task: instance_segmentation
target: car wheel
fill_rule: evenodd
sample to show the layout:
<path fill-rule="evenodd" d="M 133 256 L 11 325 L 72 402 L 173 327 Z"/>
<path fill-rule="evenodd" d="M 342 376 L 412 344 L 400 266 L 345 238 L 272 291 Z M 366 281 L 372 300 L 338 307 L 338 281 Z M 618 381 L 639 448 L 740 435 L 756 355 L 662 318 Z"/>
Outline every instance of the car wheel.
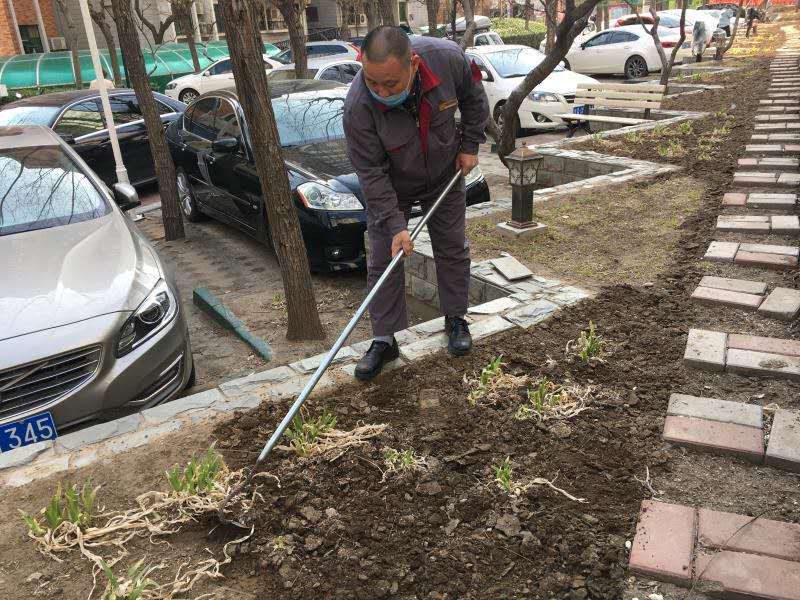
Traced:
<path fill-rule="evenodd" d="M 647 75 L 649 71 L 645 59 L 637 55 L 631 57 L 626 61 L 624 69 L 625 77 L 628 79 L 638 79 Z"/>
<path fill-rule="evenodd" d="M 505 123 L 503 115 L 504 107 L 506 102 L 501 102 L 495 107 L 494 114 L 494 118 L 497 123 L 500 130 L 503 131 Z M 517 134 L 521 132 L 520 124 L 518 115 L 515 115 L 515 123 Z"/>
<path fill-rule="evenodd" d="M 182 169 L 178 169 L 176 176 L 176 183 L 181 210 L 185 218 L 191 222 L 197 222 L 203 220 L 203 216 L 198 209 L 196 201 L 186 174 Z"/>
<path fill-rule="evenodd" d="M 186 104 L 190 103 L 198 97 L 198 92 L 190 88 L 183 90 L 179 95 L 179 100 Z"/>

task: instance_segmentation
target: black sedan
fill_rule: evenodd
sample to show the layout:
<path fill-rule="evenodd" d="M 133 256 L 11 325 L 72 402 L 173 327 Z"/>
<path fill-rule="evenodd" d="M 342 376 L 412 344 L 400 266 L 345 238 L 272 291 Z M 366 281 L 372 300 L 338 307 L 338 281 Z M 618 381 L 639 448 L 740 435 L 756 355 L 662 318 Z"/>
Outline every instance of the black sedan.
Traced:
<path fill-rule="evenodd" d="M 0 108 L 0 125 L 15 125 L 38 124 L 51 128 L 74 149 L 110 188 L 117 182 L 116 168 L 98 91 L 93 89 L 45 94 L 31 97 L 7 104 Z M 147 134 L 138 100 L 131 89 L 115 89 L 108 93 L 123 160 L 131 183 L 136 186 L 155 181 L 155 173 Z M 164 126 L 177 119 L 186 108 L 186 104 L 158 93 L 153 93 Z"/>
<path fill-rule="evenodd" d="M 296 80 L 270 84 L 270 92 L 290 184 L 312 269 L 318 271 L 360 269 L 365 263 L 363 235 L 366 228 L 364 200 L 359 183 L 347 156 L 342 120 L 342 111 L 348 87 L 335 82 Z M 177 169 L 177 183 L 184 215 L 191 222 L 210 216 L 234 226 L 266 244 L 270 242 L 267 215 L 253 158 L 247 124 L 234 89 L 203 94 L 190 105 L 184 115 L 167 129 L 167 138 Z M 467 205 L 490 200 L 488 186 L 477 168 L 467 179 Z"/>

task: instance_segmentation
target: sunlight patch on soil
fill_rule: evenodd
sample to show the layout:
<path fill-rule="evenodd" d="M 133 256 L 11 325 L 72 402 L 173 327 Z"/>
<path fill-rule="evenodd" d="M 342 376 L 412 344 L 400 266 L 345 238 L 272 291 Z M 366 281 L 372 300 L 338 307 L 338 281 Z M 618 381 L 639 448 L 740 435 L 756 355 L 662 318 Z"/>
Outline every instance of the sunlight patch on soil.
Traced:
<path fill-rule="evenodd" d="M 537 219 L 548 225 L 547 234 L 537 239 L 513 241 L 500 236 L 495 229 L 496 222 L 508 219 L 509 213 L 467 222 L 467 233 L 471 246 L 473 261 L 497 257 L 501 251 L 509 252 L 537 273 L 552 273 L 567 279 L 594 284 L 621 283 L 642 283 L 651 281 L 660 273 L 679 238 L 682 221 L 695 211 L 704 192 L 704 184 L 690 177 L 675 177 L 633 186 L 609 188 L 556 199 L 536 207 Z"/>

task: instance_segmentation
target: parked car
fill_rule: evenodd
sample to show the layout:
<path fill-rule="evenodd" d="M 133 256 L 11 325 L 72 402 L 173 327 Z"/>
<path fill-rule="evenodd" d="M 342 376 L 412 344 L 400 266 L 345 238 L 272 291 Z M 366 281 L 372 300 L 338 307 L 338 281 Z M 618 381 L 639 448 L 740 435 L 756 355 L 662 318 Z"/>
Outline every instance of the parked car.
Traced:
<path fill-rule="evenodd" d="M 365 264 L 363 235 L 366 229 L 365 201 L 357 177 L 347 156 L 342 120 L 343 104 L 349 88 L 336 82 L 307 80 L 274 82 L 269 87 L 293 198 L 312 269 L 318 271 L 335 271 L 362 268 Z M 183 117 L 167 128 L 167 138 L 177 169 L 177 182 L 183 215 L 190 221 L 197 221 L 207 216 L 226 222 L 262 242 L 270 243 L 267 215 L 253 158 L 249 128 L 234 90 L 206 93 L 189 106 Z M 489 200 L 489 189 L 478 169 L 467 179 L 467 203 L 472 204 Z"/>
<path fill-rule="evenodd" d="M 718 27 L 719 21 L 719 13 L 712 11 L 705 11 L 686 9 L 685 22 L 693 29 L 695 23 L 699 20 L 704 21 L 707 30 L 709 34 L 709 44 Z M 665 15 L 677 19 L 681 18 L 681 9 L 670 9 L 663 11 L 659 11 L 659 15 Z"/>
<path fill-rule="evenodd" d="M 308 61 L 307 75 L 309 79 L 335 81 L 349 85 L 361 69 L 362 65 L 359 61 L 349 59 L 343 60 L 333 57 L 326 57 Z M 279 66 L 268 74 L 270 82 L 291 80 L 296 79 L 294 63 Z"/>
<path fill-rule="evenodd" d="M 502 45 L 505 43 L 500 36 L 496 32 L 492 31 L 487 31 L 474 34 L 473 46 L 498 45 Z"/>
<path fill-rule="evenodd" d="M 102 180 L 109 188 L 117 181 L 116 167 L 110 145 L 110 139 L 102 110 L 98 90 L 81 90 L 32 96 L 0 107 L 0 126 L 37 124 L 49 127 L 71 146 Z M 138 101 L 132 89 L 116 89 L 108 93 L 123 160 L 132 184 L 138 186 L 154 181 L 155 174 L 148 136 Z M 177 119 L 186 107 L 184 103 L 159 93 L 153 92 L 162 122 L 166 125 Z"/>
<path fill-rule="evenodd" d="M 638 15 L 634 14 L 624 15 L 616 19 L 611 26 L 613 28 L 630 25 L 640 25 L 643 23 L 649 26 L 653 24 L 654 20 L 652 16 L 648 13 Z M 659 15 L 659 27 L 669 29 L 680 29 L 680 15 L 676 16 L 672 14 L 665 14 L 663 13 Z M 687 21 L 684 28 L 687 32 L 690 28 L 690 24 Z"/>
<path fill-rule="evenodd" d="M 659 71 L 662 66 L 660 57 L 652 38 L 640 25 L 628 25 L 601 31 L 582 42 L 573 44 L 566 54 L 565 63 L 568 68 L 580 73 L 593 74 L 621 74 L 630 79 L 637 79 L 647 76 L 649 72 Z M 664 48 L 672 48 L 679 42 L 679 35 L 672 30 L 659 28 L 659 37 Z"/>
<path fill-rule="evenodd" d="M 522 79 L 544 59 L 544 54 L 528 46 L 508 44 L 467 48 L 466 53 L 481 71 L 490 109 L 496 121 L 502 121 L 502 109 L 510 94 L 519 84 Z M 551 74 L 535 88 L 533 92 L 523 102 L 518 113 L 519 127 L 531 129 L 551 128 L 565 123 L 554 115 L 572 112 L 577 87 L 578 83 L 598 83 L 590 77 L 572 72 L 558 65 Z"/>
<path fill-rule="evenodd" d="M 343 58 L 357 59 L 360 52 L 360 48 L 350 41 L 336 40 L 307 42 L 306 47 L 307 55 L 309 59 L 325 56 L 344 55 L 337 58 Z M 278 62 L 285 64 L 293 63 L 292 52 L 290 48 L 283 51 L 279 54 L 273 57 Z"/>
<path fill-rule="evenodd" d="M 227 58 L 216 62 L 201 72 L 188 74 L 172 80 L 165 87 L 165 94 L 170 97 L 186 103 L 190 102 L 203 93 L 220 89 L 225 89 L 234 85 L 234 78 L 231 59 Z M 263 57 L 265 69 L 269 70 L 281 66 L 283 63 L 270 58 L 265 53 Z"/>
<path fill-rule="evenodd" d="M 739 17 L 746 17 L 746 6 L 742 6 L 740 11 L 738 3 L 728 2 L 723 2 L 721 3 L 717 3 L 703 4 L 698 7 L 697 10 L 705 11 L 706 10 L 721 10 L 730 9 L 735 17 L 736 13 L 739 12 Z"/>
<path fill-rule="evenodd" d="M 591 37 L 596 31 L 596 26 L 593 22 L 589 21 L 586 26 L 576 37 L 573 41 L 573 44 L 582 42 Z M 539 49 L 540 52 L 545 53 L 546 45 L 546 38 L 540 42 Z"/>
<path fill-rule="evenodd" d="M 109 416 L 131 407 L 140 410 L 172 398 L 194 382 L 194 368 L 186 323 L 175 284 L 150 245 L 122 211 L 138 204 L 137 192 L 128 184 L 114 184 L 112 193 L 70 146 L 45 126 L 0 127 L 0 192 L 4 200 L 0 223 L 0 254 L 6 258 L 0 280 L 0 413 L 0 452 L 55 437 L 59 429 L 91 418 Z"/>

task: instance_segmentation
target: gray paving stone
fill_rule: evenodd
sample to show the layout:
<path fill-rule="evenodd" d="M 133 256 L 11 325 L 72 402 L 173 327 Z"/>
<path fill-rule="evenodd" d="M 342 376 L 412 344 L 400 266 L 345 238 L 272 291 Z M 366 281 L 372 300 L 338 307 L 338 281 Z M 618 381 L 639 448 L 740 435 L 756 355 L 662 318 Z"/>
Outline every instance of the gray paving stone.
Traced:
<path fill-rule="evenodd" d="M 723 215 L 717 217 L 716 229 L 723 231 L 756 232 L 769 232 L 771 228 L 769 217 L 764 217 L 760 220 L 736 218 L 736 216 L 729 216 Z"/>
<path fill-rule="evenodd" d="M 416 298 L 426 303 L 432 304 L 436 303 L 438 292 L 438 287 L 434 284 L 413 275 L 411 278 L 412 286 L 411 284 L 412 295 Z"/>
<path fill-rule="evenodd" d="M 291 364 L 290 366 L 297 371 L 303 374 L 314 372 L 319 366 L 323 360 L 327 355 L 327 351 L 301 360 Z M 359 357 L 349 345 L 341 348 L 333 360 L 331 364 L 339 364 L 355 360 Z"/>
<path fill-rule="evenodd" d="M 704 256 L 705 260 L 720 262 L 733 262 L 734 259 L 739 248 L 739 242 L 727 242 L 713 241 L 710 244 Z"/>
<path fill-rule="evenodd" d="M 495 315 L 471 325 L 470 330 L 473 340 L 479 340 L 485 337 L 510 329 L 514 327 L 514 323 L 511 322 L 498 315 Z"/>
<path fill-rule="evenodd" d="M 800 184 L 800 174 L 794 173 L 781 173 L 778 178 L 778 184 L 783 186 L 796 187 Z"/>
<path fill-rule="evenodd" d="M 144 423 L 149 425 L 161 423 L 167 421 L 184 412 L 197 410 L 207 408 L 217 402 L 222 402 L 226 399 L 218 389 L 214 388 L 202 392 L 174 400 L 145 410 L 140 413 Z"/>
<path fill-rule="evenodd" d="M 219 412 L 230 412 L 238 410 L 247 410 L 255 408 L 260 405 L 262 399 L 255 395 L 248 395 L 244 394 L 228 399 L 222 403 L 216 404 L 212 407 Z M 317 391 L 324 389 L 326 385 L 324 381 L 325 377 L 324 375 L 314 390 Z M 298 394 L 305 382 L 294 387 Z M 279 384 L 279 386 L 286 386 L 288 382 L 284 382 L 283 384 Z M 292 395 L 287 393 L 287 396 Z"/>
<path fill-rule="evenodd" d="M 70 463 L 70 456 L 66 455 L 61 455 L 46 461 L 38 461 L 31 464 L 9 472 L 8 476 L 5 481 L 5 485 L 12 487 L 20 487 L 28 484 L 33 481 L 45 478 L 67 470 Z"/>
<path fill-rule="evenodd" d="M 446 348 L 447 344 L 447 338 L 443 334 L 437 335 L 406 345 L 400 346 L 400 353 L 401 357 L 410 362 L 417 360 Z"/>
<path fill-rule="evenodd" d="M 691 295 L 692 300 L 708 303 L 716 303 L 739 308 L 755 311 L 763 300 L 763 296 L 714 288 L 701 287 L 697 287 Z"/>
<path fill-rule="evenodd" d="M 797 215 L 773 215 L 770 220 L 771 222 L 771 230 L 776 233 L 780 233 L 795 234 L 800 232 L 800 220 Z"/>
<path fill-rule="evenodd" d="M 29 463 L 45 451 L 53 447 L 55 441 L 51 440 L 47 440 L 19 448 L 0 453 L 0 470 L 18 467 Z"/>
<path fill-rule="evenodd" d="M 786 321 L 794 319 L 800 311 L 800 290 L 778 287 L 769 294 L 761 305 L 758 310 L 759 314 Z"/>
<path fill-rule="evenodd" d="M 668 407 L 668 414 L 723 422 L 758 428 L 763 428 L 763 414 L 762 407 L 745 403 L 673 393 L 670 397 Z"/>
<path fill-rule="evenodd" d="M 438 317 L 436 318 L 413 326 L 409 329 L 421 337 L 426 337 L 444 331 L 444 317 Z"/>
<path fill-rule="evenodd" d="M 765 254 L 773 254 L 797 257 L 800 255 L 800 249 L 796 246 L 777 245 L 767 244 L 762 244 L 742 243 L 739 247 L 739 251 L 744 252 L 749 252 Z"/>
<path fill-rule="evenodd" d="M 286 365 L 255 373 L 223 383 L 219 387 L 223 394 L 230 396 L 246 393 L 272 383 L 278 383 L 286 380 L 295 375 L 295 371 Z"/>
<path fill-rule="evenodd" d="M 800 380 L 800 358 L 762 352 L 731 348 L 727 353 L 726 370 L 735 373 L 780 378 L 787 378 Z"/>
<path fill-rule="evenodd" d="M 154 439 L 175 431 L 180 430 L 183 424 L 180 420 L 171 420 L 156 426 L 143 428 L 139 431 L 126 435 L 112 439 L 104 444 L 104 449 L 112 454 L 117 454 L 123 452 L 145 445 Z"/>
<path fill-rule="evenodd" d="M 791 208 L 795 206 L 797 199 L 796 194 L 764 193 L 752 193 L 748 195 L 746 202 L 747 206 L 755 208 Z"/>
<path fill-rule="evenodd" d="M 510 309 L 519 306 L 519 302 L 509 297 L 499 298 L 495 300 L 474 306 L 468 307 L 468 313 L 485 315 L 498 314 Z"/>
<path fill-rule="evenodd" d="M 98 442 L 134 431 L 141 425 L 141 417 L 139 413 L 104 423 L 102 423 L 67 434 L 58 438 L 55 444 L 55 450 L 59 453 L 70 452 L 90 444 Z"/>
<path fill-rule="evenodd" d="M 562 306 L 564 306 L 572 304 L 588 297 L 588 295 L 585 291 L 575 287 L 569 286 L 563 286 L 560 290 L 556 290 L 556 293 L 549 295 L 548 299 Z"/>
<path fill-rule="evenodd" d="M 505 315 L 506 319 L 524 329 L 543 321 L 559 309 L 558 305 L 547 300 L 542 299 L 530 302 L 516 309 L 511 311 Z"/>
<path fill-rule="evenodd" d="M 766 452 L 766 464 L 795 472 L 800 472 L 800 413 L 786 410 L 780 409 L 775 413 Z"/>
<path fill-rule="evenodd" d="M 683 361 L 689 366 L 700 369 L 714 371 L 724 371 L 725 365 L 727 334 L 723 332 L 695 329 L 690 329 L 688 336 Z"/>
<path fill-rule="evenodd" d="M 700 281 L 699 286 L 752 294 L 760 295 L 765 293 L 767 288 L 767 284 L 762 282 L 748 280 L 709 276 L 704 276 Z"/>

